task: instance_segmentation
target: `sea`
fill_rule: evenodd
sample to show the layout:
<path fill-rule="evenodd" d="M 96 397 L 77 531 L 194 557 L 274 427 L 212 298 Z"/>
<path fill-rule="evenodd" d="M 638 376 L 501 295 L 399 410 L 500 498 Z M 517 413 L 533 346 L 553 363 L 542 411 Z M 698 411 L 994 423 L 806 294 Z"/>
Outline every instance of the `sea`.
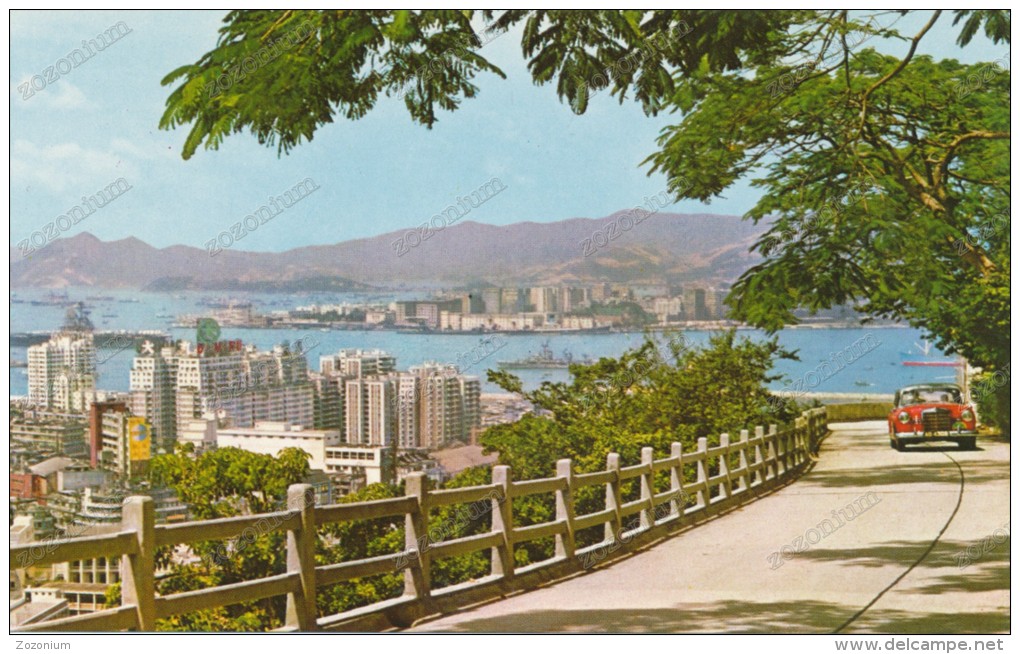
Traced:
<path fill-rule="evenodd" d="M 483 394 L 503 392 L 486 378 L 487 369 L 495 369 L 500 361 L 516 360 L 538 353 L 546 343 L 558 358 L 568 353 L 576 359 L 618 356 L 641 345 L 646 336 L 641 332 L 594 334 L 523 334 L 488 336 L 473 334 L 412 333 L 375 330 L 358 331 L 322 329 L 242 329 L 223 326 L 221 339 L 255 344 L 261 351 L 283 342 L 302 341 L 311 370 L 319 370 L 319 357 L 347 348 L 382 349 L 396 356 L 398 370 L 431 361 L 459 365 L 463 373 L 481 378 Z M 778 333 L 779 345 L 796 353 L 799 360 L 777 360 L 772 372 L 782 378 L 770 384 L 773 389 L 818 393 L 890 394 L 900 387 L 912 383 L 956 380 L 956 368 L 903 366 L 904 361 L 949 361 L 948 357 L 924 341 L 921 331 L 904 327 L 813 327 L 785 329 Z M 332 293 L 280 294 L 193 292 L 156 293 L 88 288 L 68 288 L 68 302 L 83 301 L 97 330 L 160 330 L 170 333 L 174 339 L 195 340 L 195 329 L 171 327 L 176 315 L 209 313 L 209 301 L 251 301 L 260 314 L 312 304 L 379 303 L 416 297 L 416 293 L 386 294 L 340 294 Z M 37 305 L 28 302 L 45 300 L 52 291 L 20 289 L 11 293 L 10 315 L 11 333 L 58 330 L 64 320 L 67 305 Z M 118 391 L 128 390 L 134 348 L 118 351 L 100 351 L 97 388 Z M 544 370 L 514 370 L 528 389 L 538 387 L 543 382 L 569 381 L 569 372 L 563 369 Z M 11 367 L 9 395 L 27 396 L 27 369 Z M 856 352 L 853 363 L 844 367 L 822 365 L 849 347 Z M 683 338 L 690 344 L 705 344 L 713 332 L 705 330 L 683 330 Z M 26 346 L 10 347 L 10 360 L 27 361 Z M 766 333 L 743 328 L 738 335 L 757 341 L 767 338 Z M 655 337 L 664 346 L 669 336 Z"/>

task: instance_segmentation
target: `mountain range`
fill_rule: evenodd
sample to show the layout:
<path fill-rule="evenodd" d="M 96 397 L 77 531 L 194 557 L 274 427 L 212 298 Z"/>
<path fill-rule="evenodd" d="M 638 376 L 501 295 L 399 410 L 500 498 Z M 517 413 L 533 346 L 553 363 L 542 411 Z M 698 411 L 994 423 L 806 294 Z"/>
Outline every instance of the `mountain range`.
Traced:
<path fill-rule="evenodd" d="M 27 257 L 11 248 L 11 284 L 12 288 L 82 286 L 153 290 L 321 290 L 350 291 L 377 288 L 419 288 L 432 286 L 531 285 L 578 284 L 601 282 L 642 284 L 695 283 L 709 286 L 730 283 L 759 259 L 748 248 L 767 228 L 731 215 L 654 213 L 625 231 L 634 218 L 621 211 L 601 219 L 577 218 L 547 223 L 523 222 L 500 226 L 464 221 L 439 230 L 418 228 L 334 244 L 301 247 L 281 252 L 250 252 L 233 247 L 212 255 L 206 249 L 177 245 L 158 249 L 134 237 L 105 242 L 88 233 L 57 239 Z"/>

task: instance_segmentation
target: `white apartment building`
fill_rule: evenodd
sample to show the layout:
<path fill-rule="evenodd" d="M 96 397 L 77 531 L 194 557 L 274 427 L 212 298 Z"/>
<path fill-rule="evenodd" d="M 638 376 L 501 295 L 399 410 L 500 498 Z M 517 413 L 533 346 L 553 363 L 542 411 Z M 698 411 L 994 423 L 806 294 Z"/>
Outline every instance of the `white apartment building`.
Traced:
<path fill-rule="evenodd" d="M 96 365 L 96 352 L 93 334 L 89 331 L 64 331 L 56 334 L 47 342 L 31 346 L 27 349 L 29 402 L 36 405 L 66 412 L 84 412 L 82 392 L 95 389 Z"/>
<path fill-rule="evenodd" d="M 341 349 L 337 353 L 320 357 L 320 372 L 324 375 L 336 375 L 346 377 L 363 377 L 396 371 L 396 357 L 382 350 Z"/>
<path fill-rule="evenodd" d="M 380 375 L 346 380 L 344 398 L 345 405 L 344 410 L 346 443 L 350 444 L 373 445 L 389 445 L 397 437 L 398 425 L 398 407 L 397 396 L 398 388 L 396 375 Z"/>
<path fill-rule="evenodd" d="M 399 447 L 403 449 L 417 448 L 421 447 L 419 436 L 420 432 L 420 407 L 422 388 L 421 379 L 414 374 L 401 372 L 397 376 L 397 435 Z"/>
<path fill-rule="evenodd" d="M 545 325 L 546 321 L 546 313 L 525 313 L 503 314 L 492 313 L 478 314 L 466 314 L 444 311 L 440 315 L 440 330 L 468 331 L 475 330 L 502 331 L 534 330 Z"/>
<path fill-rule="evenodd" d="M 190 443 L 195 446 L 197 451 L 207 450 L 215 447 L 217 443 L 217 422 L 215 419 L 207 418 L 188 421 L 184 429 L 178 432 L 177 437 L 177 443 Z"/>
<path fill-rule="evenodd" d="M 306 429 L 299 425 L 274 422 L 258 422 L 251 428 L 217 429 L 216 442 L 218 448 L 234 447 L 257 453 L 277 456 L 281 450 L 291 447 L 300 448 L 310 455 L 309 466 L 315 470 L 327 470 L 327 449 L 341 445 L 340 434 L 334 430 L 324 430 Z"/>
<path fill-rule="evenodd" d="M 671 320 L 678 320 L 684 315 L 684 305 L 682 297 L 660 297 L 653 300 L 653 311 L 657 316 L 660 323 L 665 323 Z"/>
<path fill-rule="evenodd" d="M 163 348 L 159 353 L 149 352 L 136 357 L 131 376 L 131 405 L 134 413 L 147 418 L 155 431 L 160 446 L 169 451 L 179 432 L 189 429 L 193 420 L 218 419 L 225 427 L 252 427 L 258 421 L 275 421 L 312 427 L 314 417 L 313 390 L 308 377 L 307 361 L 299 343 L 293 348 L 280 344 L 270 352 L 261 352 L 237 340 L 193 347 L 191 343 L 180 341 L 176 348 Z"/>
<path fill-rule="evenodd" d="M 388 482 L 394 482 L 390 461 L 391 450 L 385 447 L 375 446 L 344 445 L 327 448 L 325 473 L 333 475 L 349 475 L 357 477 L 363 477 L 365 484 Z"/>

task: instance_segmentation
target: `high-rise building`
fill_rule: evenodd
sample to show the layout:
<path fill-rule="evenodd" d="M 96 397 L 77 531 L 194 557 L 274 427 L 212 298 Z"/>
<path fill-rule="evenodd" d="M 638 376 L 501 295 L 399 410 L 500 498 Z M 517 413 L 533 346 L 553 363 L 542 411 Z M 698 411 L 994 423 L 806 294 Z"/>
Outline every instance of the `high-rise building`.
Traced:
<path fill-rule="evenodd" d="M 465 376 L 459 376 L 462 410 L 463 430 L 466 434 L 468 442 L 475 443 L 481 426 L 481 414 L 482 414 L 480 397 L 481 391 L 481 382 L 477 377 Z"/>
<path fill-rule="evenodd" d="M 530 289 L 529 294 L 530 304 L 535 312 L 542 313 L 554 313 L 560 311 L 559 293 L 560 289 L 553 287 L 535 287 Z"/>
<path fill-rule="evenodd" d="M 135 357 L 130 374 L 130 409 L 134 415 L 145 417 L 152 428 L 152 438 L 157 447 L 171 452 L 177 437 L 176 393 L 178 366 L 175 346 L 156 347 L 150 342 L 146 341 L 142 346 L 140 354 Z"/>
<path fill-rule="evenodd" d="M 480 388 L 477 378 L 459 375 L 455 366 L 427 362 L 420 366 L 412 367 L 409 372 L 419 378 L 420 398 L 418 429 L 418 442 L 420 447 L 437 448 L 454 441 L 467 442 L 471 439 L 472 433 L 480 424 L 479 396 Z"/>
<path fill-rule="evenodd" d="M 588 307 L 591 302 L 591 290 L 587 288 L 563 286 L 559 290 L 559 312 L 567 313 Z"/>
<path fill-rule="evenodd" d="M 487 288 L 480 291 L 481 298 L 485 313 L 501 313 L 502 294 L 505 289 L 495 288 Z"/>
<path fill-rule="evenodd" d="M 366 445 L 390 445 L 397 436 L 398 426 L 396 376 L 388 374 L 345 380 L 345 413 L 346 443 Z"/>
<path fill-rule="evenodd" d="M 726 318 L 728 311 L 725 301 L 727 295 L 727 291 L 722 289 L 707 289 L 705 292 L 705 307 L 708 318 L 717 320 Z"/>
<path fill-rule="evenodd" d="M 701 321 L 709 319 L 709 313 L 706 304 L 706 294 L 704 289 L 698 288 L 685 288 L 683 295 L 684 316 L 686 320 L 690 320 Z"/>
<path fill-rule="evenodd" d="M 367 400 L 365 396 L 367 386 L 357 385 L 351 387 L 356 396 L 348 396 L 348 382 L 391 373 L 396 367 L 396 358 L 381 350 L 344 349 L 334 354 L 320 357 L 320 373 L 311 374 L 315 400 L 314 422 L 317 429 L 338 429 L 344 437 L 344 442 L 359 443 L 365 438 L 372 440 L 367 435 L 366 417 L 363 413 Z"/>
<path fill-rule="evenodd" d="M 684 304 L 682 297 L 660 297 L 653 300 L 653 309 L 661 324 L 680 319 L 683 315 Z"/>
<path fill-rule="evenodd" d="M 313 421 L 315 429 L 334 429 L 342 432 L 344 428 L 344 402 L 345 378 L 335 374 L 325 374 L 312 372 L 310 376 L 313 392 Z"/>
<path fill-rule="evenodd" d="M 419 437 L 419 409 L 421 401 L 421 383 L 419 377 L 410 373 L 402 372 L 397 374 L 397 394 L 398 446 L 403 449 L 421 448 Z"/>
<path fill-rule="evenodd" d="M 31 346 L 27 349 L 29 402 L 38 406 L 66 412 L 84 412 L 82 392 L 95 389 L 96 355 L 93 332 L 65 330 L 56 334 L 47 342 Z"/>
<path fill-rule="evenodd" d="M 246 346 L 239 340 L 193 345 L 182 340 L 174 347 L 164 347 L 158 352 L 143 345 L 143 351 L 133 362 L 130 403 L 134 414 L 146 418 L 154 431 L 155 447 L 171 452 L 178 432 L 189 429 L 194 420 L 217 419 L 223 427 L 251 427 L 258 421 L 284 422 L 311 428 L 314 422 L 314 391 L 308 375 L 307 361 L 300 343 L 277 345 L 271 352 L 259 352 L 252 346 Z"/>
<path fill-rule="evenodd" d="M 517 288 L 502 288 L 500 295 L 500 306 L 499 313 L 517 313 L 525 310 L 525 303 L 522 298 L 521 290 Z M 494 311 L 490 311 L 492 314 Z"/>
<path fill-rule="evenodd" d="M 481 384 L 476 378 L 459 375 L 455 366 L 430 363 L 413 368 L 408 372 L 397 371 L 395 357 L 379 350 L 342 350 L 336 354 L 322 357 L 320 361 L 322 372 L 312 375 L 312 384 L 315 388 L 315 424 L 318 429 L 339 428 L 344 444 L 355 446 L 396 446 L 402 449 L 437 447 L 449 441 L 468 441 L 480 423 L 479 397 Z"/>
<path fill-rule="evenodd" d="M 334 374 L 347 377 L 360 377 L 391 372 L 396 369 L 396 358 L 383 350 L 344 349 L 334 354 L 320 357 L 320 372 L 325 375 Z"/>

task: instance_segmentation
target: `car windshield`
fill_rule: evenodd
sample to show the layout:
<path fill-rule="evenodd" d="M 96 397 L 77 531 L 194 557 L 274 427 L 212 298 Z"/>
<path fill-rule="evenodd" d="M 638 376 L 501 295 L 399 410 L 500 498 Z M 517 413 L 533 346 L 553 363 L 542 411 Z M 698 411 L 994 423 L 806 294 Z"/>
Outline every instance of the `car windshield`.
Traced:
<path fill-rule="evenodd" d="M 899 406 L 933 403 L 961 403 L 961 399 L 960 390 L 953 388 L 935 388 L 931 389 L 911 389 L 902 391 L 899 402 Z"/>

